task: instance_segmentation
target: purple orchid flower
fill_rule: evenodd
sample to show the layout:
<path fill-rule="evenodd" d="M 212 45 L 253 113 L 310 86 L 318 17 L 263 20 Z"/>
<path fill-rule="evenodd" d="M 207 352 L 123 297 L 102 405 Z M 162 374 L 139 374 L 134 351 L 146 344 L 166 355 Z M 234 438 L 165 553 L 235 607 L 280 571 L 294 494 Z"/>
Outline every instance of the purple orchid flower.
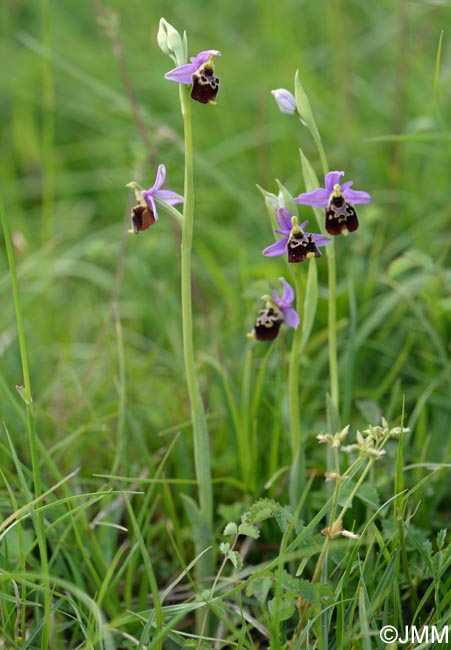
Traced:
<path fill-rule="evenodd" d="M 296 110 L 296 103 L 295 98 L 291 92 L 285 89 L 276 89 L 271 91 L 271 93 L 274 97 L 277 104 L 281 112 L 285 114 L 291 115 L 295 114 Z"/>
<path fill-rule="evenodd" d="M 247 336 L 260 341 L 271 341 L 278 337 L 280 326 L 284 323 L 290 327 L 297 329 L 300 322 L 299 315 L 292 305 L 295 295 L 293 289 L 283 277 L 279 277 L 283 287 L 282 295 L 280 298 L 276 291 L 272 291 L 272 297 L 265 295 L 262 299 L 266 301 L 265 309 L 259 311 L 254 328 Z"/>
<path fill-rule="evenodd" d="M 312 233 L 303 230 L 309 222 L 305 221 L 300 225 L 298 225 L 296 216 L 292 216 L 286 208 L 280 208 L 277 212 L 277 219 L 280 226 L 275 232 L 284 236 L 283 237 L 263 250 L 262 254 L 269 257 L 288 254 L 288 262 L 293 263 L 300 262 L 311 257 L 321 257 L 319 247 L 323 247 L 329 243 L 330 239 L 324 235 Z"/>
<path fill-rule="evenodd" d="M 296 203 L 325 209 L 326 219 L 325 225 L 327 232 L 333 235 L 345 234 L 357 230 L 359 223 L 353 204 L 363 204 L 371 202 L 371 196 L 366 192 L 353 190 L 349 188 L 353 185 L 352 180 L 342 184 L 339 183 L 340 177 L 344 175 L 344 171 L 334 171 L 328 173 L 325 177 L 325 188 L 319 188 L 313 191 L 307 193 L 303 193 L 294 199 Z"/>
<path fill-rule="evenodd" d="M 300 321 L 299 315 L 292 305 L 295 297 L 294 290 L 286 280 L 282 277 L 278 278 L 282 284 L 283 288 L 282 296 L 279 299 L 277 291 L 273 290 L 272 295 L 275 303 L 279 308 L 283 315 L 284 323 L 288 326 L 297 329 Z"/>
<path fill-rule="evenodd" d="M 194 57 L 190 58 L 191 63 L 179 66 L 166 73 L 164 77 L 168 80 L 183 84 L 190 85 L 192 84 L 192 76 L 202 65 L 208 61 L 210 57 L 216 57 L 221 56 L 221 52 L 214 50 L 208 50 L 201 52 Z"/>
<path fill-rule="evenodd" d="M 193 86 L 191 93 L 191 97 L 201 103 L 210 103 L 214 104 L 219 87 L 219 78 L 214 75 L 215 68 L 213 62 L 214 57 L 222 56 L 220 52 L 216 50 L 209 50 L 201 52 L 194 57 L 190 58 L 191 63 L 179 66 L 171 70 L 163 76 L 167 79 L 179 83 Z"/>
<path fill-rule="evenodd" d="M 142 203 L 141 200 L 138 205 L 132 209 L 132 221 L 135 234 L 139 232 L 147 229 L 155 223 L 158 219 L 158 215 L 155 198 L 159 199 L 169 205 L 173 206 L 178 204 L 184 202 L 184 197 L 178 193 L 168 190 L 161 189 L 166 179 L 166 169 L 164 164 L 160 164 L 157 173 L 154 185 L 148 190 L 142 190 L 141 193 L 143 199 Z"/>

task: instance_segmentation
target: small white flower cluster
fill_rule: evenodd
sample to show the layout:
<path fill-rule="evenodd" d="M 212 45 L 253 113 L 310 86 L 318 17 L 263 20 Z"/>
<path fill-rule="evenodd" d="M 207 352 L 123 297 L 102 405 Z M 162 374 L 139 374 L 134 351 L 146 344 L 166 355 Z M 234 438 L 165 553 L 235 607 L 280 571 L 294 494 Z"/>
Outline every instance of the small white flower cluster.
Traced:
<path fill-rule="evenodd" d="M 371 456 L 377 458 L 381 457 L 387 453 L 384 449 L 380 449 L 376 447 L 376 441 L 371 434 L 364 437 L 360 431 L 356 431 L 356 443 L 346 446 L 342 448 L 345 452 L 349 453 L 354 451 L 358 451 L 361 456 Z"/>
<path fill-rule="evenodd" d="M 377 442 L 378 442 L 389 437 L 396 437 L 402 434 L 410 432 L 410 429 L 405 427 L 394 427 L 390 429 L 389 425 L 385 418 L 381 418 L 381 426 L 373 426 L 369 425 L 368 429 L 364 430 L 363 433 L 365 433 L 369 436 L 373 438 Z"/>
<path fill-rule="evenodd" d="M 332 526 L 322 530 L 321 533 L 330 539 L 331 539 L 337 536 L 341 536 L 350 539 L 359 539 L 360 535 L 342 528 L 342 520 L 336 520 Z"/>
<path fill-rule="evenodd" d="M 329 443 L 332 448 L 339 448 L 342 442 L 346 437 L 349 431 L 350 426 L 349 424 L 339 432 L 333 435 L 329 434 L 320 434 L 316 436 L 317 440 L 321 443 Z"/>
<path fill-rule="evenodd" d="M 320 434 L 316 436 L 317 440 L 321 443 L 327 443 L 333 448 L 339 448 L 348 453 L 356 451 L 362 456 L 370 456 L 378 458 L 386 454 L 386 450 L 379 448 L 379 444 L 384 442 L 391 437 L 396 437 L 404 433 L 408 433 L 411 429 L 404 427 L 396 427 L 390 428 L 385 418 L 382 418 L 381 425 L 374 426 L 370 425 L 364 432 L 356 431 L 356 442 L 342 447 L 342 443 L 346 437 L 349 431 L 350 425 L 348 425 L 339 432 L 333 435 L 329 434 Z M 333 480 L 339 477 L 334 473 L 326 474 L 326 480 Z"/>

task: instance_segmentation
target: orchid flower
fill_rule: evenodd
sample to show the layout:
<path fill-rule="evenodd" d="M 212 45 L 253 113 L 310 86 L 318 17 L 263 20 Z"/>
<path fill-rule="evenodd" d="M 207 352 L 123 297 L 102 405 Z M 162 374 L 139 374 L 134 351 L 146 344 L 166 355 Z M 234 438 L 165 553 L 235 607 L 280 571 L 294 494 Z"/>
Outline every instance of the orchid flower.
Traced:
<path fill-rule="evenodd" d="M 367 192 L 351 190 L 352 180 L 342 184 L 339 183 L 340 177 L 344 175 L 344 171 L 331 171 L 325 177 L 325 188 L 319 188 L 310 192 L 301 194 L 294 199 L 296 203 L 324 209 L 326 218 L 325 227 L 328 233 L 334 235 L 338 235 L 342 233 L 346 235 L 350 232 L 357 230 L 359 224 L 357 214 L 352 204 L 363 204 L 371 202 L 371 196 Z"/>
<path fill-rule="evenodd" d="M 296 216 L 292 216 L 286 208 L 280 208 L 277 212 L 277 219 L 280 226 L 275 232 L 284 236 L 281 239 L 267 247 L 262 251 L 263 255 L 270 257 L 281 255 L 288 254 L 288 262 L 293 263 L 301 262 L 311 257 L 321 257 L 319 247 L 323 247 L 329 243 L 330 239 L 324 235 L 311 233 L 304 230 L 309 221 L 305 221 L 300 225 L 298 225 Z"/>
<path fill-rule="evenodd" d="M 155 223 L 158 219 L 157 207 L 154 199 L 156 198 L 171 206 L 184 202 L 184 196 L 170 190 L 161 189 L 165 182 L 166 178 L 166 169 L 164 164 L 160 164 L 157 173 L 154 185 L 149 189 L 140 191 L 142 198 L 132 210 L 132 217 L 133 230 L 136 235 L 139 232 L 147 229 Z M 130 186 L 136 186 L 133 182 Z"/>
<path fill-rule="evenodd" d="M 276 291 L 272 291 L 272 298 L 266 295 L 261 298 L 266 301 L 265 309 L 260 310 L 259 314 L 252 332 L 248 334 L 248 338 L 253 338 L 260 341 L 272 341 L 277 337 L 280 327 L 283 323 L 290 327 L 297 329 L 300 321 L 299 315 L 292 305 L 295 297 L 293 289 L 283 277 L 279 277 L 283 287 L 281 298 Z"/>
<path fill-rule="evenodd" d="M 222 56 L 220 52 L 216 50 L 207 50 L 201 52 L 194 57 L 190 58 L 191 63 L 179 66 L 171 70 L 164 75 L 166 79 L 175 82 L 188 85 L 192 85 L 191 97 L 197 101 L 206 104 L 208 103 L 215 104 L 215 100 L 219 87 L 219 78 L 214 75 L 215 70 L 213 61 L 214 57 Z"/>

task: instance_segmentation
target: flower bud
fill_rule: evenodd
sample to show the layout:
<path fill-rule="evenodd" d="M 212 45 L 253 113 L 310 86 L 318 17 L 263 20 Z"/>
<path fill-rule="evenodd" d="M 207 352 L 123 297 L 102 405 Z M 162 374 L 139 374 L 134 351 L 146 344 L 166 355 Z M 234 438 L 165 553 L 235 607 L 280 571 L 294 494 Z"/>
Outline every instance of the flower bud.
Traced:
<path fill-rule="evenodd" d="M 178 31 L 169 23 L 164 18 L 160 18 L 159 28 L 157 36 L 157 41 L 159 46 L 163 53 L 171 57 L 177 65 L 182 65 L 185 61 L 184 47 L 182 39 Z"/>
<path fill-rule="evenodd" d="M 295 114 L 296 110 L 296 102 L 295 98 L 292 93 L 285 89 L 276 89 L 271 91 L 279 108 L 282 113 L 286 114 L 291 115 Z"/>

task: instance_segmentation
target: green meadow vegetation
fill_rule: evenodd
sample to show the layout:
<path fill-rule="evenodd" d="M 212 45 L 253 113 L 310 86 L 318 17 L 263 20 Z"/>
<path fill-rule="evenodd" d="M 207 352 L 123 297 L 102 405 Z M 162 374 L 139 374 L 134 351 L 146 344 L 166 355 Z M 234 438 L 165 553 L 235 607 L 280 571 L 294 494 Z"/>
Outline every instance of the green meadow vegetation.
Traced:
<path fill-rule="evenodd" d="M 0 650 L 148 650 L 175 649 L 357 650 L 448 647 L 444 634 L 451 625 L 451 183 L 451 3 L 447 0 L 252 0 L 248 2 L 133 0 L 4 0 L 0 5 L 0 137 L 0 306 Z M 293 204 L 292 198 L 321 185 L 326 170 L 346 170 L 344 180 L 371 194 L 372 202 L 357 206 L 360 228 L 321 249 L 323 256 L 295 264 L 261 254 L 275 239 L 275 207 L 280 200 L 315 232 L 323 232 L 323 210 Z M 189 100 L 189 89 L 163 78 L 176 65 L 157 45 L 160 17 L 188 36 L 189 57 L 209 48 L 221 51 L 214 64 L 220 85 L 216 106 Z M 166 188 L 186 196 L 179 223 L 160 202 L 158 223 L 138 235 L 128 232 L 136 194 L 125 186 L 132 181 L 150 189 L 161 163 L 167 170 Z M 265 296 L 281 289 L 281 276 L 295 288 L 301 323 L 297 331 L 284 325 L 272 343 L 248 339 Z M 270 90 L 284 88 L 295 94 L 295 71 L 298 106 L 311 105 L 313 122 L 280 112 Z M 189 117 L 192 123 L 194 196 L 190 188 Z M 194 205 L 192 251 L 188 245 L 190 210 Z M 398 643 L 390 631 L 418 636 Z"/>

